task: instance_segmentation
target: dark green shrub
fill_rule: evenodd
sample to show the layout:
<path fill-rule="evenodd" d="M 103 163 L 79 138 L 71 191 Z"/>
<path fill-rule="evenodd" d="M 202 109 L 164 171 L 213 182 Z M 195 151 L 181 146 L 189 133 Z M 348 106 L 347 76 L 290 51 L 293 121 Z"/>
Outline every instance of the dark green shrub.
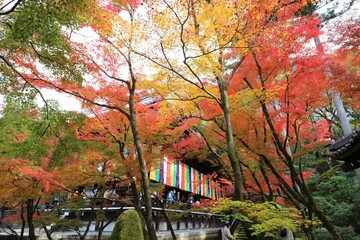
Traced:
<path fill-rule="evenodd" d="M 354 229 L 350 226 L 346 226 L 348 227 L 338 227 L 336 228 L 339 234 L 341 235 L 342 239 L 360 240 L 360 236 L 355 233 L 354 234 Z M 328 240 L 332 240 L 333 238 L 325 228 L 321 228 L 319 227 L 314 230 L 315 239 Z"/>

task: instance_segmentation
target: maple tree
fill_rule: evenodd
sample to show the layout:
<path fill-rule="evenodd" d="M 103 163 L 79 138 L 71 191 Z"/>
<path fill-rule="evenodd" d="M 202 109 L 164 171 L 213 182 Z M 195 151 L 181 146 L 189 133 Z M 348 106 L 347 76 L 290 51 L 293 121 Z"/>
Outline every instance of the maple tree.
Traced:
<path fill-rule="evenodd" d="M 310 4 L 300 13 L 307 15 L 315 14 L 319 16 L 321 20 L 321 28 L 324 33 L 322 38 L 314 38 L 314 42 L 317 47 L 319 54 L 328 56 L 326 63 L 329 84 L 333 87 L 329 93 L 333 98 L 327 105 L 317 111 L 317 114 L 331 123 L 330 129 L 333 134 L 333 138 L 336 139 L 351 132 L 351 129 L 357 128 L 358 116 L 358 108 L 357 103 L 358 93 L 358 76 L 356 66 L 358 61 L 356 51 L 353 50 L 356 45 L 356 35 L 358 31 L 356 27 L 358 19 L 353 16 L 352 7 L 356 5 L 356 1 L 352 0 L 340 2 L 335 0 L 320 2 Z M 352 127 L 348 122 L 352 122 Z"/>
<path fill-rule="evenodd" d="M 26 2 L 22 5 L 18 5 L 19 14 L 9 15 L 9 22 L 17 24 L 18 28 L 9 28 L 5 25 L 2 26 L 5 31 L 3 37 L 9 41 L 3 41 L 3 43 L 13 44 L 5 47 L 11 51 L 4 51 L 1 56 L 4 75 L 8 77 L 9 81 L 5 87 L 5 92 L 12 91 L 13 85 L 17 86 L 18 81 L 12 81 L 11 79 L 22 81 L 36 89 L 46 86 L 52 88 L 64 90 L 65 85 L 67 93 L 73 91 L 73 95 L 84 99 L 91 103 L 95 103 L 97 98 L 101 101 L 101 96 L 97 97 L 93 92 L 94 88 L 90 87 L 79 93 L 75 88 L 83 82 L 83 72 L 88 66 L 93 72 L 95 77 L 103 78 L 102 83 L 106 82 L 106 72 L 100 77 L 101 68 L 95 71 L 96 67 L 100 67 L 86 57 L 86 52 L 82 52 L 78 49 L 71 59 L 68 58 L 70 49 L 69 41 L 71 36 L 71 31 L 64 32 L 60 31 L 60 25 L 77 28 L 81 22 L 89 25 L 101 34 L 110 34 L 112 24 L 109 20 L 109 18 L 120 12 L 120 5 L 131 12 L 138 4 L 134 1 L 129 1 L 129 4 L 118 5 L 118 3 L 110 1 L 100 7 L 96 1 L 79 1 L 78 4 L 70 3 L 64 5 L 59 3 L 51 6 L 44 2 L 39 1 L 31 3 Z M 137 157 L 140 161 L 143 188 L 145 193 L 146 209 L 146 220 L 151 239 L 156 239 L 156 237 L 152 222 L 151 203 L 146 165 L 144 158 L 136 124 L 134 100 L 137 78 L 133 75 L 130 58 L 125 57 L 124 61 L 128 63 L 131 76 L 128 82 L 124 81 L 125 84 L 118 88 L 130 93 L 129 104 L 129 113 L 123 109 L 128 108 L 121 98 L 119 107 L 113 107 L 111 103 L 107 104 L 109 109 L 118 110 L 127 118 L 132 131 L 134 147 Z M 46 23 L 40 23 L 23 31 L 21 22 L 24 22 L 38 6 L 43 11 L 38 14 L 41 18 L 41 14 L 52 16 Z M 50 72 L 45 72 L 38 64 L 35 59 Z M 61 11 L 72 14 L 67 15 L 63 15 Z M 54 34 L 48 35 L 43 31 L 51 32 Z M 53 77 L 55 77 L 54 82 L 49 82 Z M 16 50 L 16 56 L 11 54 Z M 106 106 L 106 104 L 97 104 L 100 106 Z M 112 85 L 107 87 L 112 90 Z M 77 61 L 80 59 L 84 59 L 84 61 Z M 45 76 L 50 76 L 47 80 Z M 114 51 L 118 50 L 115 46 Z"/>
<path fill-rule="evenodd" d="M 66 185 L 71 188 L 96 182 L 100 184 L 124 174 L 140 181 L 129 180 L 137 197 L 140 182 L 144 192 L 147 228 L 151 239 L 157 239 L 153 227 L 148 170 L 156 164 L 156 159 L 168 155 L 177 159 L 215 157 L 220 173 L 232 178 L 235 188 L 234 199 L 243 200 L 245 191 L 260 194 L 261 201 L 276 200 L 286 205 L 292 205 L 304 211 L 304 218 L 312 220 L 315 213 L 336 240 L 340 238 L 314 200 L 306 181 L 314 170 L 308 153 L 325 142 L 329 127 L 328 122 L 315 116 L 315 112 L 328 104 L 329 98 L 324 93 L 334 86 L 351 99 L 356 99 L 356 66 L 348 67 L 347 63 L 356 62 L 358 57 L 354 48 L 352 30 L 338 40 L 344 43 L 331 67 L 338 80 L 328 84 L 323 62 L 330 62 L 327 55 L 316 56 L 303 43 L 319 35 L 319 21 L 312 16 L 297 16 L 299 11 L 308 1 L 175 1 L 127 1 L 105 1 L 100 5 L 95 1 L 80 1 L 50 4 L 46 1 L 17 1 L 16 11 L 4 12 L 5 18 L 2 24 L 0 70 L 2 74 L 1 91 L 8 94 L 22 84 L 36 88 L 50 88 L 70 94 L 80 99 L 91 117 L 87 117 L 83 126 L 71 126 L 85 149 L 77 155 L 72 156 L 76 161 L 68 160 L 60 144 L 51 155 L 67 163 L 57 170 L 64 173 Z M 97 34 L 96 38 L 85 43 L 76 41 L 73 30 L 79 28 L 81 23 L 91 27 Z M 47 16 L 48 21 L 34 21 L 34 25 L 23 26 L 34 11 L 38 11 L 39 19 Z M 303 226 L 311 239 L 311 225 Z M 352 79 L 352 84 L 344 84 L 344 79 Z M 61 31 L 63 25 L 69 29 Z M 28 138 L 21 134 L 17 138 Z M 137 210 L 141 209 L 137 200 Z"/>
<path fill-rule="evenodd" d="M 326 73 L 322 69 L 322 60 L 317 56 L 300 56 L 288 58 L 288 56 L 296 53 L 301 44 L 296 47 L 295 41 L 281 42 L 278 37 L 273 38 L 276 43 L 281 45 L 282 49 L 266 49 L 270 45 L 273 36 L 266 39 L 262 45 L 260 41 L 258 47 L 244 61 L 244 68 L 237 72 L 238 83 L 234 84 L 235 92 L 230 97 L 235 104 L 232 112 L 233 116 L 242 116 L 234 121 L 234 131 L 235 139 L 246 148 L 238 153 L 242 157 L 243 173 L 246 180 L 244 188 L 252 194 L 259 194 L 263 198 L 257 200 L 272 200 L 276 199 L 283 204 L 290 200 L 291 204 L 301 209 L 299 202 L 309 208 L 310 212 L 318 208 L 305 181 L 314 170 L 309 169 L 311 165 L 304 164 L 303 161 L 309 161 L 309 153 L 326 142 L 328 124 L 325 120 L 313 119 L 314 111 L 326 104 L 327 98 L 321 93 L 330 89 L 326 83 Z M 290 31 L 301 29 L 301 25 L 294 28 L 288 26 L 287 32 L 283 29 L 282 34 L 298 37 L 302 34 L 294 34 Z M 329 223 L 319 211 L 316 215 L 323 221 L 325 225 Z M 316 83 L 316 89 L 312 90 L 306 87 Z M 294 195 L 297 191 L 301 192 L 300 198 Z M 311 28 L 311 23 L 307 22 L 306 26 Z M 306 38 L 311 39 L 311 32 Z M 285 202 L 278 197 L 287 199 Z M 312 219 L 311 214 L 306 217 Z M 305 171 L 306 165 L 309 171 Z M 303 27 L 303 31 L 308 32 Z"/>
<path fill-rule="evenodd" d="M 82 149 L 73 158 L 57 170 L 62 176 L 64 182 L 69 189 L 72 189 L 72 197 L 64 200 L 60 207 L 70 209 L 77 212 L 83 207 L 87 207 L 91 209 L 91 213 L 96 219 L 96 229 L 98 232 L 97 239 L 101 239 L 103 231 L 113 219 L 106 219 L 103 208 L 110 204 L 109 196 L 105 194 L 113 183 L 125 174 L 121 167 L 121 163 L 116 160 L 118 153 L 118 149 L 112 145 L 112 141 L 109 141 L 104 134 L 102 126 L 98 124 L 95 119 L 86 116 L 82 116 L 85 118 L 82 124 L 72 124 L 68 126 L 76 131 L 76 141 Z M 78 220 L 77 224 L 72 223 L 72 225 L 61 220 L 56 222 L 51 229 L 52 231 L 66 228 L 74 230 L 78 235 L 80 239 L 85 239 L 93 221 L 89 220 L 83 229 L 79 228 L 85 224 L 81 222 L 80 215 L 77 215 L 77 218 L 71 221 Z M 44 216 L 45 220 L 52 217 L 53 212 L 49 212 L 51 213 Z M 118 200 L 114 199 L 114 202 Z"/>
<path fill-rule="evenodd" d="M 56 169 L 69 159 L 74 152 L 78 151 L 77 146 L 71 139 L 75 139 L 74 131 L 68 127 L 67 123 L 76 122 L 76 117 L 69 113 L 61 113 L 57 110 L 55 105 L 49 103 L 47 111 L 43 111 L 36 106 L 34 99 L 35 94 L 33 89 L 28 89 L 29 94 L 23 96 L 15 92 L 6 97 L 5 107 L 2 111 L 3 115 L 0 120 L 2 131 L 0 138 L 2 151 L 0 156 L 1 162 L 1 171 L 4 175 L 1 179 L 1 183 L 4 188 L 0 196 L 0 206 L 15 209 L 20 209 L 20 217 L 23 225 L 21 234 L 21 238 L 24 233 L 25 221 L 29 228 L 29 235 L 30 239 L 36 239 L 34 230 L 35 226 L 34 222 L 38 214 L 38 209 L 45 199 L 50 198 L 54 192 L 69 190 L 64 183 L 61 174 L 57 173 Z"/>
<path fill-rule="evenodd" d="M 16 87 L 24 83 L 37 89 L 28 77 L 32 72 L 25 72 L 18 68 L 20 64 L 26 66 L 26 61 L 35 62 L 39 64 L 43 64 L 51 73 L 60 77 L 79 81 L 82 77 L 77 70 L 82 67 L 75 64 L 71 64 L 68 60 L 70 49 L 68 38 L 72 31 L 80 28 L 80 25 L 101 25 L 108 21 L 105 15 L 100 15 L 99 12 L 100 7 L 96 0 L 56 1 L 36 1 L 19 0 L 17 1 L 1 1 L 0 15 L 1 19 L 0 28 L 1 33 L 0 36 L 0 66 L 1 78 L 0 89 L 2 94 L 10 93 Z"/>
<path fill-rule="evenodd" d="M 246 159 L 251 161 L 243 161 L 254 170 L 254 160 L 260 162 L 260 181 L 256 185 L 265 185 L 264 192 L 268 192 L 271 200 L 274 196 L 273 190 L 281 190 L 280 197 L 284 194 L 291 204 L 301 209 L 300 203 L 306 206 L 309 215 L 303 216 L 312 220 L 312 212 L 321 220 L 326 228 L 333 234 L 334 238 L 340 238 L 334 228 L 318 208 L 305 181 L 309 175 L 303 168 L 310 167 L 302 162 L 310 158 L 307 155 L 326 142 L 328 123 L 324 120 L 311 120 L 311 116 L 317 108 L 322 107 L 326 101 L 322 93 L 329 88 L 326 84 L 326 73 L 322 69 L 321 61 L 318 56 L 300 56 L 293 58 L 287 58 L 292 54 L 296 54 L 296 45 L 292 42 L 291 47 L 283 45 L 281 49 L 273 55 L 264 50 L 265 46 L 254 50 L 249 58 L 245 60 L 245 65 L 250 64 L 255 71 L 239 71 L 239 77 L 247 84 L 246 89 L 251 90 L 253 95 L 252 104 L 257 104 L 252 108 L 260 110 L 249 115 L 242 111 L 242 121 L 246 124 L 239 125 L 239 130 L 236 137 L 249 152 L 245 152 Z M 307 86 L 316 83 L 316 88 L 308 89 Z M 255 134 L 259 137 L 251 138 L 249 134 Z M 285 50 L 285 54 L 281 52 Z M 262 126 L 262 128 L 255 127 Z"/>
<path fill-rule="evenodd" d="M 29 96 L 13 93 L 7 96 L 6 104 L 3 111 L 4 115 L 0 120 L 3 131 L 1 138 L 2 145 L 1 164 L 2 172 L 7 172 L 2 179 L 2 184 L 5 188 L 0 197 L 1 208 L 19 209 L 20 215 L 13 215 L 22 218 L 23 230 L 26 222 L 29 227 L 30 237 L 35 238 L 34 231 L 35 226 L 41 226 L 50 240 L 54 231 L 68 228 L 75 230 L 81 239 L 85 239 L 88 231 L 79 231 L 82 224 L 80 219 L 68 220 L 61 219 L 57 208 L 69 207 L 75 210 L 84 206 L 103 207 L 106 200 L 102 197 L 108 183 L 125 174 L 121 169 L 119 162 L 113 161 L 119 152 L 117 148 L 106 143 L 106 138 L 100 136 L 100 132 L 95 131 L 104 130 L 92 121 L 86 123 L 82 114 L 59 112 L 55 104 L 48 102 L 48 108 L 40 110 Z M 62 198 L 70 193 L 76 195 L 75 190 L 82 186 L 93 186 L 95 182 L 97 186 L 96 195 L 74 198 Z M 108 225 L 108 221 L 102 220 L 101 211 L 95 213 L 103 228 L 99 228 L 99 239 L 101 239 L 102 230 Z M 58 205 L 51 205 L 52 209 L 45 212 L 42 210 L 47 202 L 52 202 L 55 195 L 58 199 Z M 53 225 L 50 230 L 46 227 L 49 223 Z M 12 219 L 5 219 L 1 221 L 7 222 Z M 34 89 L 30 96 L 34 97 Z M 87 130 L 87 125 L 91 125 Z M 91 226 L 87 224 L 87 229 Z"/>
<path fill-rule="evenodd" d="M 155 29 L 146 35 L 154 44 L 151 51 L 136 50 L 137 53 L 161 68 L 155 78 L 160 82 L 156 90 L 168 105 L 172 104 L 178 109 L 175 99 L 185 105 L 181 110 L 180 119 L 201 118 L 203 128 L 208 128 L 209 120 L 213 120 L 212 134 L 218 134 L 217 141 L 223 142 L 232 167 L 235 189 L 234 199 L 242 199 L 242 176 L 251 176 L 261 191 L 269 193 L 272 200 L 276 188 L 280 187 L 282 192 L 299 210 L 303 204 L 309 209 L 311 219 L 314 212 L 336 239 L 340 239 L 335 229 L 316 206 L 305 180 L 311 174 L 301 170 L 307 153 L 324 144 L 324 136 L 328 135 L 328 125 L 326 121 L 312 118 L 314 111 L 324 105 L 327 99 L 322 94 L 330 88 L 326 83 L 326 72 L 322 66 L 324 59 L 311 53 L 303 44 L 319 34 L 319 20 L 311 16 L 295 17 L 295 15 L 306 2 L 282 2 L 273 4 L 265 2 L 255 4 L 241 2 L 227 3 L 214 1 L 177 3 L 164 1 L 158 11 L 154 10 L 150 11 L 151 25 L 146 29 Z M 261 168 L 256 171 L 257 161 Z M 315 82 L 317 87 L 309 89 Z"/>
<path fill-rule="evenodd" d="M 188 83 L 183 92 L 177 91 L 173 96 L 178 100 L 189 101 L 193 99 L 209 98 L 213 100 L 215 105 L 219 106 L 224 123 L 224 130 L 227 147 L 227 152 L 234 175 L 235 199 L 242 199 L 242 180 L 239 160 L 236 151 L 230 114 L 229 97 L 229 86 L 233 81 L 236 71 L 240 69 L 246 56 L 250 54 L 249 49 L 255 46 L 260 33 L 267 27 L 274 17 L 284 21 L 293 15 L 306 1 L 283 1 L 276 3 L 264 2 L 260 3 L 244 2 L 237 2 L 229 3 L 221 1 L 199 2 L 191 1 L 177 3 L 162 1 L 163 7 L 149 11 L 151 22 L 147 29 L 153 30 L 144 33 L 145 37 L 155 44 L 152 51 L 146 52 L 140 50 L 136 52 L 164 69 L 155 77 L 166 85 L 177 84 L 181 81 Z M 160 94 L 164 94 L 163 90 L 158 90 Z M 230 48 L 232 55 L 228 54 Z M 200 90 L 202 95 L 196 93 Z M 178 56 L 175 60 L 173 55 Z"/>
<path fill-rule="evenodd" d="M 337 92 L 341 93 L 342 97 L 345 101 L 346 109 L 353 109 L 353 113 L 359 112 L 359 89 L 360 91 L 358 68 L 359 58 L 359 54 L 357 50 L 359 43 L 357 36 L 359 32 L 359 19 L 354 19 L 337 25 L 336 30 L 330 33 L 331 39 L 330 44 L 335 44 L 339 47 L 333 55 L 329 67 L 332 74 L 330 81 L 332 86 L 335 88 Z M 357 118 L 354 113 L 355 122 L 355 126 L 358 125 L 358 117 Z"/>
<path fill-rule="evenodd" d="M 85 107 L 91 108 L 96 115 L 107 132 L 113 139 L 118 144 L 119 150 L 117 157 L 130 163 L 127 174 L 134 177 L 140 172 L 140 180 L 144 193 L 146 214 L 145 219 L 148 227 L 147 228 L 151 239 L 157 239 L 152 221 L 152 210 L 148 174 L 145 157 L 144 147 L 139 130 L 142 130 L 138 121 L 141 111 L 142 100 L 141 99 L 146 91 L 137 88 L 137 85 L 141 78 L 139 67 L 135 65 L 131 51 L 127 44 L 131 43 L 133 38 L 132 33 L 132 23 L 131 18 L 133 9 L 128 9 L 130 20 L 121 20 L 120 18 L 114 21 L 113 24 L 127 24 L 129 28 L 126 39 L 121 40 L 120 36 L 112 35 L 118 39 L 112 40 L 110 37 L 112 33 L 107 29 L 94 26 L 99 35 L 99 39 L 93 42 L 93 46 L 88 42 L 87 44 L 77 43 L 73 43 L 73 53 L 71 61 L 76 62 L 80 62 L 87 67 L 92 78 L 92 80 L 96 80 L 97 88 L 87 83 L 86 80 L 82 82 L 58 79 L 47 79 L 38 74 L 35 80 L 38 86 L 44 86 L 67 92 L 81 99 L 85 102 Z M 119 130 L 121 127 L 117 126 L 116 123 L 127 126 L 125 130 L 130 134 L 124 134 L 132 140 L 127 141 Z M 127 76 L 122 73 L 118 72 L 117 68 L 122 68 L 125 72 L 127 69 Z M 33 65 L 29 67 L 33 69 L 37 67 Z M 108 114 L 103 114 L 105 108 Z M 147 131 L 142 131 L 142 134 L 147 134 Z M 93 51 L 94 47 L 97 51 Z M 138 164 L 134 161 L 138 160 Z"/>

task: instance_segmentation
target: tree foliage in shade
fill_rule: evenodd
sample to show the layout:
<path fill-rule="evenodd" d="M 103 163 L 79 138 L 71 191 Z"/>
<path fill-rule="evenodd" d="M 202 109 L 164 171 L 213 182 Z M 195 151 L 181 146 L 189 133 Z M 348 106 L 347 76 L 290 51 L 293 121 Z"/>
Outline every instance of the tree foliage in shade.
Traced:
<path fill-rule="evenodd" d="M 309 180 L 309 183 L 312 187 L 314 198 L 318 201 L 319 205 L 323 208 L 325 213 L 329 218 L 331 222 L 335 225 L 342 236 L 346 239 L 359 239 L 360 229 L 359 221 L 360 213 L 358 208 L 359 204 L 359 183 L 358 178 L 354 177 L 354 173 L 344 173 L 340 171 L 336 171 L 331 174 L 322 170 L 313 175 Z M 319 227 L 315 229 L 315 235 L 317 239 L 328 239 L 331 237 L 323 230 L 325 229 Z"/>

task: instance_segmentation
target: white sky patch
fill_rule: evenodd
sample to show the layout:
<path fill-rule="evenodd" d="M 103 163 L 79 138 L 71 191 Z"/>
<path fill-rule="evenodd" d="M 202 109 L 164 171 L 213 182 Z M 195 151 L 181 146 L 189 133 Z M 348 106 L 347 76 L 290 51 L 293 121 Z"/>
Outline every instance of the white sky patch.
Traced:
<path fill-rule="evenodd" d="M 81 112 L 82 109 L 80 101 L 76 99 L 76 98 L 64 93 L 60 93 L 54 90 L 47 89 L 43 89 L 41 90 L 43 97 L 47 100 L 56 100 L 59 104 L 59 108 L 64 110 Z M 39 95 L 36 100 L 39 107 L 43 107 L 45 105 L 43 101 Z"/>
<path fill-rule="evenodd" d="M 318 4 L 318 8 L 316 11 L 317 14 L 325 14 L 330 11 L 334 9 L 334 13 L 337 14 L 341 12 L 346 8 L 350 5 L 348 4 L 353 0 L 335 0 L 331 1 L 327 0 L 323 0 Z M 352 7 L 348 10 L 351 11 L 349 12 L 359 10 L 359 4 L 360 4 L 359 0 L 355 0 Z"/>
<path fill-rule="evenodd" d="M 84 27 L 77 31 L 73 31 L 71 34 L 71 40 L 75 42 L 85 43 L 91 41 L 99 39 L 99 35 L 95 32 L 93 31 L 91 27 Z"/>
<path fill-rule="evenodd" d="M 335 35 L 336 37 L 335 27 L 339 26 L 345 22 L 351 22 L 359 18 L 360 14 L 360 0 L 355 0 L 352 6 L 348 9 L 349 3 L 352 0 L 336 0 L 331 2 L 327 4 L 328 0 L 322 0 L 323 3 L 318 6 L 320 6 L 318 10 L 316 10 L 316 14 L 325 14 L 330 11 L 334 11 L 334 14 L 338 14 L 347 9 L 343 14 L 328 21 L 323 24 L 322 29 L 322 33 L 320 37 L 321 42 L 325 43 L 327 46 L 327 51 L 330 53 L 340 47 L 329 43 L 329 39 L 330 41 Z M 341 35 L 341 32 L 337 34 Z"/>

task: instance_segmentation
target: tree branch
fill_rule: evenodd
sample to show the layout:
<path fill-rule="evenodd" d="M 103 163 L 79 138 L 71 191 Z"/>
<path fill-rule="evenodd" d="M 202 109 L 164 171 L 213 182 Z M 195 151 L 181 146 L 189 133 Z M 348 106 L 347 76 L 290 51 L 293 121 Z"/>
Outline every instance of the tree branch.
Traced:
<path fill-rule="evenodd" d="M 2 15 L 6 15 L 11 13 L 15 11 L 15 10 L 18 6 L 23 0 L 17 0 L 14 4 L 9 10 L 3 11 L 8 5 L 12 4 L 15 0 L 11 0 L 0 8 L 0 16 Z M 4 12 L 1 12 L 2 11 Z"/>

